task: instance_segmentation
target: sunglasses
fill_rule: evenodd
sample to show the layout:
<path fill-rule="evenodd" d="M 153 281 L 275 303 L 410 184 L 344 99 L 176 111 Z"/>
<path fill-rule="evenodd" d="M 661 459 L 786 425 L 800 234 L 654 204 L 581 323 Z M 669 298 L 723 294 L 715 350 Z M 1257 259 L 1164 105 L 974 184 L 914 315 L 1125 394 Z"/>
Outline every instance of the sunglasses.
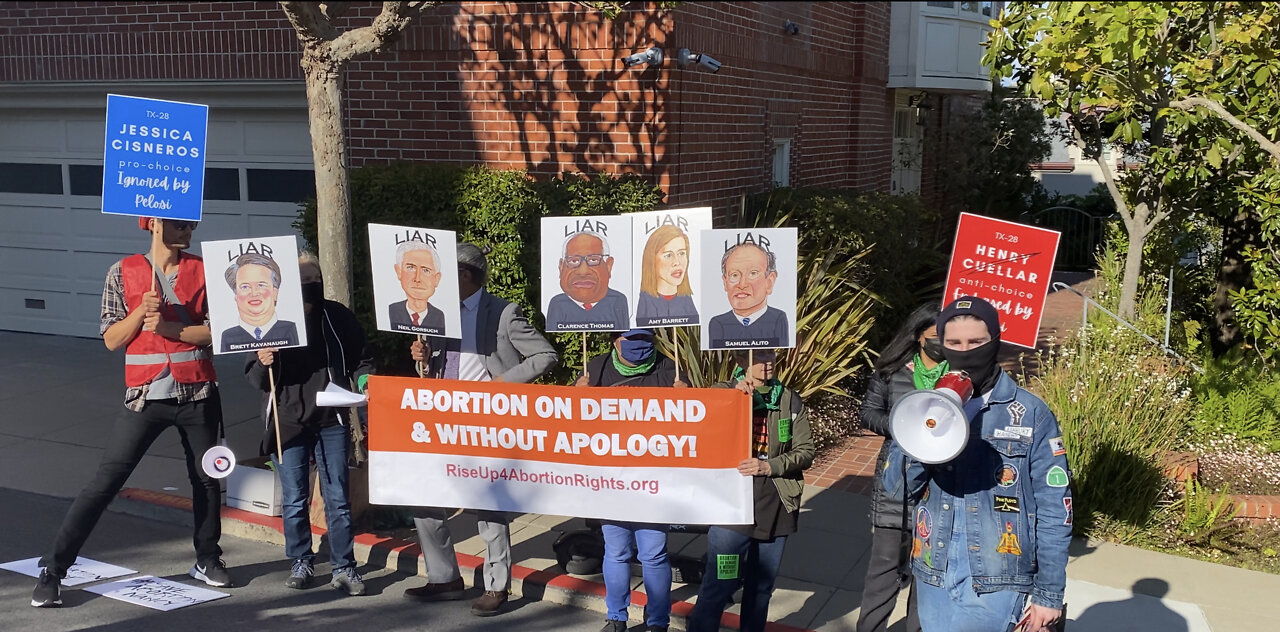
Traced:
<path fill-rule="evenodd" d="M 199 222 L 195 221 L 169 220 L 163 220 L 166 224 L 178 230 L 190 230 L 194 231 L 198 226 Z"/>

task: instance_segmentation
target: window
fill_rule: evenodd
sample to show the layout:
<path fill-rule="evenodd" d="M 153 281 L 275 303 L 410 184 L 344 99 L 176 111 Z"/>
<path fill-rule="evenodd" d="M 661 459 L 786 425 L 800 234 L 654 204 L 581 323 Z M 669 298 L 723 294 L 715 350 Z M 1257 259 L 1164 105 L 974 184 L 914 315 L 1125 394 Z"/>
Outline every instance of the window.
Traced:
<path fill-rule="evenodd" d="M 60 164 L 12 163 L 0 163 L 0 193 L 51 194 L 59 195 L 63 194 L 62 169 Z"/>
<path fill-rule="evenodd" d="M 240 193 L 239 170 L 235 168 L 212 168 L 206 167 L 203 196 L 203 200 L 219 200 L 240 201 Z"/>
<path fill-rule="evenodd" d="M 981 8 L 982 2 L 972 1 L 974 2 L 967 1 L 963 1 L 959 3 L 962 11 L 974 13 L 976 14 L 981 12 Z"/>
<path fill-rule="evenodd" d="M 773 182 L 775 187 L 790 187 L 789 175 L 790 169 L 790 151 L 791 139 L 777 139 L 774 143 L 774 147 L 772 173 Z"/>
<path fill-rule="evenodd" d="M 955 2 L 945 1 L 930 1 L 925 4 L 930 7 L 943 8 L 950 9 L 954 9 Z"/>
<path fill-rule="evenodd" d="M 101 196 L 103 188 L 104 167 L 100 165 L 81 165 L 73 164 L 69 166 L 70 186 L 70 195 Z"/>
<path fill-rule="evenodd" d="M 247 169 L 248 200 L 252 201 L 297 203 L 316 195 L 314 171 L 309 170 L 265 169 Z"/>

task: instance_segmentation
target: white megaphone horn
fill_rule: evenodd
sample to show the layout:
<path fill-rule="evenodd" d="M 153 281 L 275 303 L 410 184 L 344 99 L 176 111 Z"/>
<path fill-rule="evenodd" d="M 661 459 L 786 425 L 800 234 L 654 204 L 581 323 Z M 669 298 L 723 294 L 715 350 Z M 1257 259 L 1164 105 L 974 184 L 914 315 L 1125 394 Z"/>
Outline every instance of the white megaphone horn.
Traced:
<path fill-rule="evenodd" d="M 215 445 L 207 450 L 202 459 L 202 469 L 210 478 L 219 479 L 227 477 L 236 466 L 236 458 L 232 450 L 224 445 Z"/>
<path fill-rule="evenodd" d="M 890 431 L 893 438 L 910 457 L 927 464 L 945 463 L 957 457 L 965 448 L 969 435 L 969 421 L 964 411 L 964 405 L 973 394 L 973 385 L 966 373 L 957 371 L 944 374 L 938 381 L 934 389 L 913 391 L 900 399 L 893 407 L 890 414 Z"/>

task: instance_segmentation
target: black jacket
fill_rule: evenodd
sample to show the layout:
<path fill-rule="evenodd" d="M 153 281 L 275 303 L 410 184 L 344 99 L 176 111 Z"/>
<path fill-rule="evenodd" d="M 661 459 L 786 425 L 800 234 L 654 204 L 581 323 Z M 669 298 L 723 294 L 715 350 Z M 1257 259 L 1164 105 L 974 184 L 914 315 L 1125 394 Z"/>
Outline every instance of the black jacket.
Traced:
<path fill-rule="evenodd" d="M 642 375 L 627 377 L 621 375 L 615 368 L 611 359 L 611 351 L 598 355 L 589 361 L 587 371 L 591 386 L 670 387 L 674 385 L 676 374 L 676 367 L 673 361 L 655 350 L 656 358 L 654 365 L 649 372 Z"/>
<path fill-rule="evenodd" d="M 903 367 L 888 376 L 878 372 L 871 376 L 861 410 L 861 418 L 865 427 L 886 438 L 877 457 L 876 474 L 882 472 L 892 440 L 890 436 L 890 412 L 894 404 L 915 389 L 912 369 Z M 903 501 L 901 496 L 891 498 L 885 493 L 881 475 L 874 476 L 872 514 L 873 525 L 878 528 L 902 529 Z"/>
<path fill-rule="evenodd" d="M 341 409 L 315 406 L 316 393 L 324 390 L 331 380 L 339 387 L 353 391 L 360 376 L 373 373 L 373 361 L 363 330 L 350 310 L 339 303 L 325 300 L 322 309 L 313 311 L 306 319 L 308 346 L 283 349 L 277 353 L 273 368 L 282 443 L 286 445 L 306 428 L 321 428 L 344 422 Z M 245 369 L 246 377 L 251 385 L 263 392 L 262 407 L 265 429 L 262 442 L 263 454 L 275 453 L 275 439 L 270 398 L 270 381 L 267 368 L 260 363 L 256 353 L 248 353 Z"/>

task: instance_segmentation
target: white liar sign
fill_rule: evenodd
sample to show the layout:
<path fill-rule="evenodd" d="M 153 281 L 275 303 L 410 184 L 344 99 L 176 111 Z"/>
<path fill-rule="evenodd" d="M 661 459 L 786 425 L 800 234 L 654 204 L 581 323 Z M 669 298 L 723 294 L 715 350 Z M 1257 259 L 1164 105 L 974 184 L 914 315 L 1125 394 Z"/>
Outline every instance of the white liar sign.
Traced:
<path fill-rule="evenodd" d="M 151 576 L 143 576 L 135 578 L 112 582 L 86 588 L 85 590 L 110 598 L 163 611 L 167 611 L 227 597 L 229 594 L 189 585 Z"/>

